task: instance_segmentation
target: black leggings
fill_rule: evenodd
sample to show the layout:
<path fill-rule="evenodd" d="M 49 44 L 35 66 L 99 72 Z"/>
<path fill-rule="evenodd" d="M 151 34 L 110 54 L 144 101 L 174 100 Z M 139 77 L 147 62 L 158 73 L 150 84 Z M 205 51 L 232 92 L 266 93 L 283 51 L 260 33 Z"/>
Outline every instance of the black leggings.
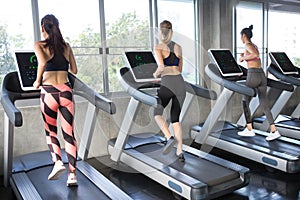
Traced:
<path fill-rule="evenodd" d="M 182 106 L 186 95 L 185 87 L 185 83 L 181 75 L 169 75 L 162 77 L 161 84 L 161 86 L 158 92 L 159 102 L 159 103 L 158 107 L 154 109 L 154 115 L 162 115 L 164 109 L 169 103 L 172 99 L 172 103 L 170 113 L 170 117 L 171 123 L 179 122 L 179 118 L 181 111 Z"/>
<path fill-rule="evenodd" d="M 266 77 L 262 68 L 249 68 L 247 74 L 246 86 L 253 88 L 256 88 L 258 95 L 259 101 L 262 108 L 270 125 L 274 123 L 274 119 L 271 113 L 266 93 L 267 89 L 267 81 Z M 252 123 L 251 117 L 250 114 L 249 103 L 252 97 L 246 96 L 244 94 L 242 102 L 244 113 L 246 120 L 247 124 Z"/>

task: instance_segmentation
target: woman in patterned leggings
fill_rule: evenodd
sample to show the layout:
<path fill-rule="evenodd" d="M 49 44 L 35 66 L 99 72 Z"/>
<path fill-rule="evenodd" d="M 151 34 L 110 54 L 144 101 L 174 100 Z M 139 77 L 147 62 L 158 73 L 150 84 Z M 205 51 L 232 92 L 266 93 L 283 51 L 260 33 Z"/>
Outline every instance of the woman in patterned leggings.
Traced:
<path fill-rule="evenodd" d="M 74 125 L 74 106 L 72 90 L 70 83 L 68 81 L 68 72 L 77 73 L 77 65 L 70 45 L 64 41 L 59 28 L 59 24 L 57 18 L 53 15 L 46 15 L 41 21 L 42 35 L 46 39 L 35 43 L 34 48 L 38 61 L 38 68 L 37 77 L 33 87 L 41 89 L 40 103 L 46 134 L 46 140 L 51 153 L 53 162 L 55 163 L 52 171 L 48 177 L 49 180 L 56 180 L 67 171 L 62 161 L 61 150 L 60 144 L 57 135 L 57 120 L 58 112 L 60 115 L 62 132 L 65 143 L 65 148 L 69 163 L 68 167 L 69 171 L 67 183 L 67 186 L 77 186 L 76 171 L 77 146 L 73 131 Z"/>

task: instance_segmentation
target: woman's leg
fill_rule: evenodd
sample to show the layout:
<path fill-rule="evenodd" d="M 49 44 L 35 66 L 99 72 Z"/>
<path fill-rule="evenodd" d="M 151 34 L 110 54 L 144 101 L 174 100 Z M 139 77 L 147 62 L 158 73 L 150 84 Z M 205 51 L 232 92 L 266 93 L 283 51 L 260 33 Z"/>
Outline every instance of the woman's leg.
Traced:
<path fill-rule="evenodd" d="M 244 95 L 242 100 L 242 104 L 243 110 L 247 125 L 247 129 L 251 131 L 253 128 L 252 124 L 251 115 L 249 107 L 249 103 L 251 99 L 251 97 L 247 96 Z"/>
<path fill-rule="evenodd" d="M 258 93 L 260 101 L 260 104 L 263 110 L 270 125 L 270 135 L 265 139 L 269 141 L 272 140 L 279 138 L 281 136 L 279 132 L 277 131 L 274 123 L 274 119 L 273 117 L 269 106 L 267 97 L 266 92 L 266 86 L 260 86 L 258 89 Z"/>
<path fill-rule="evenodd" d="M 249 108 L 249 104 L 251 99 L 251 97 L 244 95 L 243 94 L 242 100 L 242 104 L 244 115 L 246 120 L 247 126 L 243 131 L 239 131 L 238 134 L 238 135 L 243 136 L 255 136 L 255 133 L 253 132 L 252 119 L 251 113 Z M 261 80 L 257 79 L 257 73 L 251 73 L 249 68 L 249 70 L 248 71 L 246 83 L 247 86 L 252 88 L 256 88 L 260 81 Z"/>
<path fill-rule="evenodd" d="M 265 86 L 259 86 L 257 90 L 261 108 L 262 108 L 270 125 L 274 124 L 274 119 L 270 110 L 266 93 L 267 87 Z"/>
<path fill-rule="evenodd" d="M 46 135 L 46 140 L 51 153 L 52 158 L 53 162 L 55 162 L 61 159 L 62 161 L 60 144 L 57 135 L 57 116 L 58 106 L 59 106 L 56 100 L 58 96 L 59 95 L 48 93 L 41 93 L 41 97 L 40 102 L 41 110 L 44 122 L 45 131 Z"/>
<path fill-rule="evenodd" d="M 182 138 L 182 128 L 180 122 L 174 122 L 176 123 L 172 123 L 172 129 L 173 127 L 175 137 L 177 141 L 177 149 L 176 154 L 178 155 L 182 153 L 182 143 L 183 145 Z"/>
<path fill-rule="evenodd" d="M 179 96 L 174 96 L 172 99 L 172 104 L 170 112 L 170 117 L 172 125 L 173 131 L 174 131 L 174 135 L 177 141 L 177 150 L 176 154 L 178 155 L 182 153 L 182 143 L 183 145 L 182 136 L 182 127 L 180 122 L 179 121 L 181 110 L 185 97 L 185 95 L 177 95 Z"/>
<path fill-rule="evenodd" d="M 170 139 L 171 135 L 170 131 L 169 130 L 168 125 L 166 121 L 163 117 L 162 115 L 165 107 L 167 106 L 171 99 L 172 94 L 170 90 L 167 88 L 163 86 L 161 86 L 159 91 L 158 92 L 159 101 L 157 106 L 154 110 L 154 117 L 157 124 L 160 129 L 164 135 L 167 139 L 167 140 Z"/>
<path fill-rule="evenodd" d="M 154 116 L 155 120 L 159 127 L 162 132 L 166 138 L 167 140 L 167 142 L 163 150 L 163 152 L 164 154 L 168 154 L 172 149 L 173 145 L 177 142 L 176 141 L 173 136 L 172 136 L 167 124 L 166 120 L 162 116 L 164 108 L 167 106 L 171 99 L 173 95 L 173 94 L 167 87 L 161 86 L 159 91 L 158 93 L 159 101 L 158 108 L 157 106 L 154 110 Z"/>
<path fill-rule="evenodd" d="M 168 140 L 170 139 L 172 135 L 171 134 L 169 130 L 168 125 L 166 121 L 163 117 L 162 115 L 155 115 L 155 120 L 158 126 L 164 135 L 167 139 Z"/>
<path fill-rule="evenodd" d="M 46 140 L 51 153 L 52 159 L 55 164 L 51 172 L 48 177 L 48 180 L 55 180 L 59 178 L 64 172 L 65 174 L 66 169 L 62 161 L 60 144 L 57 135 L 57 113 L 59 105 L 59 95 L 54 87 L 50 86 L 47 86 L 42 88 L 41 93 L 40 103 L 42 115 L 43 117 L 46 135 Z"/>
<path fill-rule="evenodd" d="M 59 108 L 60 112 L 61 126 L 63 135 L 65 142 L 65 148 L 67 155 L 69 163 L 69 171 L 71 172 L 75 172 L 76 170 L 77 149 L 77 145 L 76 140 L 74 134 L 74 113 L 75 113 L 74 109 L 74 105 L 72 92 L 71 88 L 67 88 L 67 89 L 60 93 L 60 106 Z"/>

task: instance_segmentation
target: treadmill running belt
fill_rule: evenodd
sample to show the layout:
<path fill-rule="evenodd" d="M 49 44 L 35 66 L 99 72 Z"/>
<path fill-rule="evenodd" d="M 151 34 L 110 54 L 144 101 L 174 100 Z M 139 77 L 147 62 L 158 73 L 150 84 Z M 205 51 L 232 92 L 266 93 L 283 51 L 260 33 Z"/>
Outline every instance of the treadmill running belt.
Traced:
<path fill-rule="evenodd" d="M 257 134 L 253 137 L 241 137 L 236 133 L 240 130 L 234 129 L 230 129 L 232 130 L 226 130 L 222 131 L 222 134 L 216 133 L 212 133 L 211 136 L 217 137 L 223 140 L 228 141 L 242 145 L 244 144 L 242 142 L 248 143 L 246 144 L 250 145 L 248 144 L 253 144 L 270 149 L 276 151 L 283 152 L 290 155 L 299 156 L 300 154 L 300 150 L 299 145 L 297 145 L 280 140 L 275 140 L 270 142 L 266 141 L 266 137 Z"/>
<path fill-rule="evenodd" d="M 135 148 L 136 151 L 140 152 L 173 168 L 200 181 L 207 184 L 207 185 L 212 186 L 223 183 L 227 181 L 235 179 L 239 177 L 239 173 L 230 169 L 224 167 L 205 159 L 200 158 L 187 152 L 184 153 L 185 158 L 185 162 L 180 162 L 175 154 L 176 154 L 176 148 L 173 148 L 171 152 L 166 155 L 162 154 L 162 145 L 156 144 L 148 144 Z"/>
<path fill-rule="evenodd" d="M 40 196 L 44 199 L 72 199 L 76 200 L 85 199 L 102 199 L 100 200 L 111 199 L 105 194 L 90 181 L 89 181 L 78 169 L 76 173 L 77 175 L 78 187 L 67 187 L 66 185 L 67 177 L 67 173 L 63 174 L 58 180 L 49 181 L 47 178 L 52 169 L 52 166 L 48 166 L 46 167 L 40 168 L 29 171 L 27 174 L 31 181 L 39 192 Z"/>
<path fill-rule="evenodd" d="M 299 130 L 300 128 L 300 120 L 298 119 L 291 119 L 293 120 L 289 120 L 279 121 L 280 122 L 276 123 L 277 126 L 277 124 L 281 125 L 280 124 L 286 125 L 291 127 L 295 127 L 294 128 Z"/>

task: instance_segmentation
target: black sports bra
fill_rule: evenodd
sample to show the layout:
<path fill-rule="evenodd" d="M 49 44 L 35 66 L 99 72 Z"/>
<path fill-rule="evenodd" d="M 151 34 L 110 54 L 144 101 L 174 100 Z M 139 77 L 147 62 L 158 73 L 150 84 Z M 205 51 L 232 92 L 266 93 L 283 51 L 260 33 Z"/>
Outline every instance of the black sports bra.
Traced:
<path fill-rule="evenodd" d="M 66 59 L 63 54 L 54 54 L 54 55 L 46 64 L 45 72 L 46 71 L 68 71 L 69 67 L 69 63 Z"/>
<path fill-rule="evenodd" d="M 163 61 L 165 66 L 179 66 L 179 62 L 180 60 L 176 55 L 174 52 L 174 50 L 175 42 L 171 41 L 168 45 L 169 49 L 170 49 L 170 53 L 168 57 L 164 58 Z"/>

